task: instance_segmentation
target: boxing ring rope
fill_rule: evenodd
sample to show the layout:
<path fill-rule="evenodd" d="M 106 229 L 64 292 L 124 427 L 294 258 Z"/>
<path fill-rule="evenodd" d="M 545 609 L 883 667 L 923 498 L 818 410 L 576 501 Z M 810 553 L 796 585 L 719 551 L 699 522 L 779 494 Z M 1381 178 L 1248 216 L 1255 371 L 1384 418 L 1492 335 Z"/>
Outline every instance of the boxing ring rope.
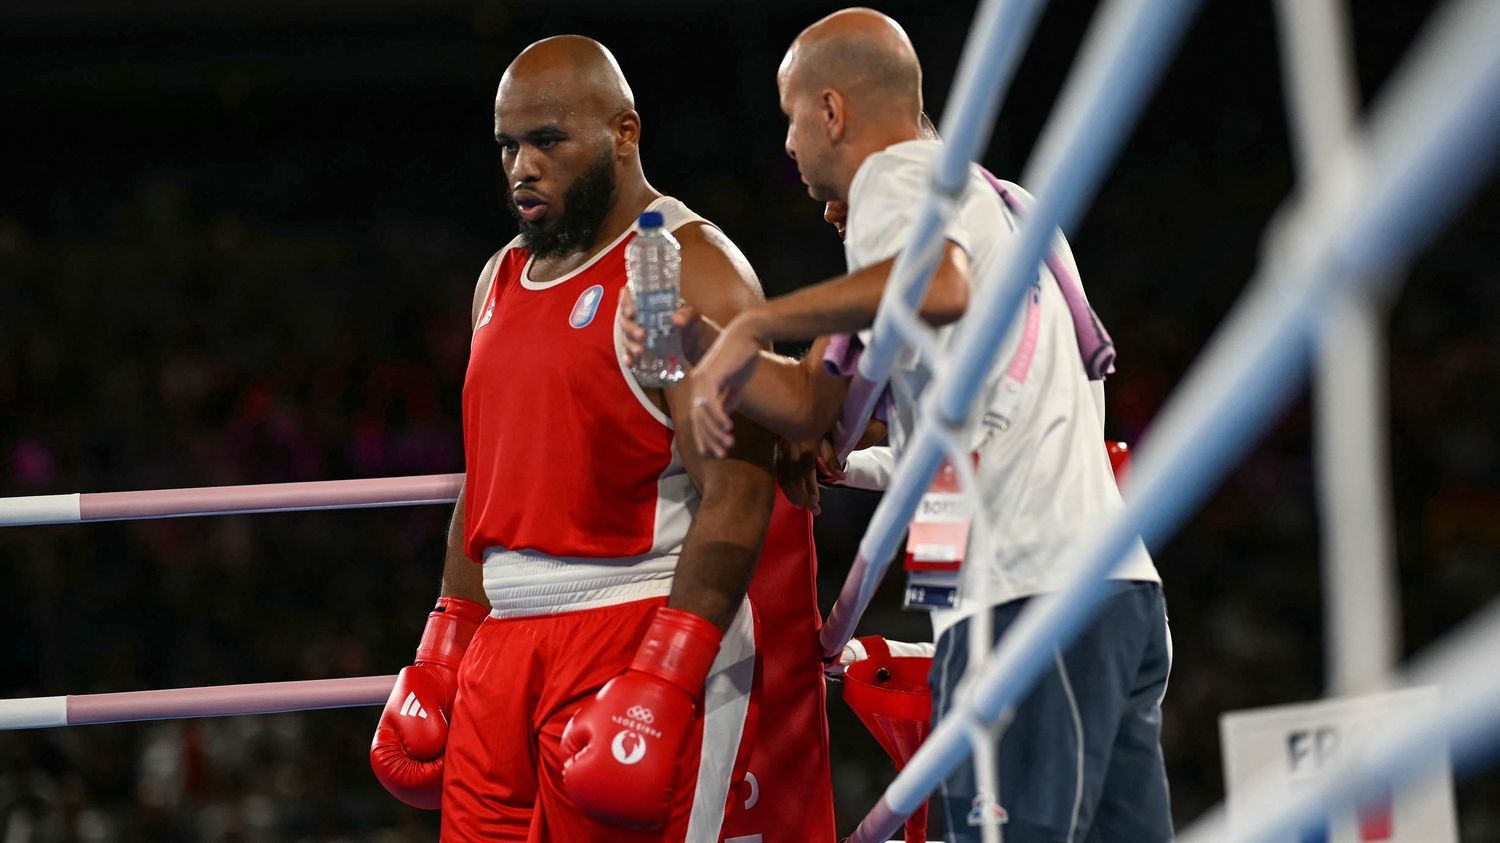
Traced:
<path fill-rule="evenodd" d="M 455 502 L 464 482 L 462 473 L 418 476 L 99 493 L 81 493 L 0 498 L 0 526 L 15 526 L 333 509 L 370 508 Z"/>
<path fill-rule="evenodd" d="M 1314 380 L 1314 448 L 1323 543 L 1322 564 L 1327 689 L 1333 694 L 1348 694 L 1374 685 L 1398 662 L 1400 625 L 1385 425 L 1383 301 L 1389 280 L 1373 279 L 1367 290 L 1351 291 L 1333 300 L 1321 324 Z M 1303 178 L 1337 150 L 1356 124 L 1357 95 L 1347 18 L 1341 0 L 1275 0 L 1294 157 Z"/>
<path fill-rule="evenodd" d="M 1486 0 L 1451 0 L 1436 15 L 1379 99 L 1365 128 L 1342 141 L 1338 153 L 1316 168 L 1268 228 L 1264 258 L 1245 295 L 1149 429 L 1135 460 L 1123 510 L 1070 545 L 1058 563 L 1071 574 L 1062 590 L 1028 605 L 979 673 L 960 688 L 953 714 L 941 722 L 854 833 L 854 843 L 884 840 L 968 753 L 966 729 L 995 721 L 1021 700 L 1060 646 L 1081 628 L 1102 597 L 1108 573 L 1139 535 L 1154 543 L 1164 540 L 1273 418 L 1306 371 L 1307 357 L 1329 303 L 1348 291 L 1370 286 L 1378 271 L 1404 264 L 1473 193 L 1492 164 L 1500 122 L 1500 53 L 1492 49 L 1500 30 L 1500 5 Z M 1470 741 L 1463 751 L 1483 751 L 1500 731 L 1500 680 L 1484 669 L 1458 683 L 1436 714 L 1408 723 L 1377 754 L 1273 811 L 1235 841 L 1268 841 L 1278 828 L 1300 828 L 1320 805 L 1343 804 L 1371 782 L 1410 776 L 1418 762 L 1438 750 L 1422 740 L 1435 734 Z M 948 422 L 963 415 L 944 412 L 965 409 L 987 358 L 970 354 L 984 325 L 1007 325 L 1015 308 L 995 307 L 990 295 L 979 315 L 962 322 L 957 363 L 943 371 L 926 395 L 927 413 Z M 898 463 L 892 488 L 880 506 L 908 504 L 934 469 L 937 435 L 929 423 L 919 427 L 909 457 Z M 1041 212 L 1046 194 L 1021 228 L 1051 226 Z M 1040 250 L 1022 253 L 1034 268 Z"/>
<path fill-rule="evenodd" d="M 463 474 L 438 475 L 157 490 L 0 498 L 0 526 L 11 526 L 320 510 L 454 503 L 463 485 Z M 194 717 L 264 714 L 384 704 L 396 679 L 395 675 L 278 682 L 0 700 L 0 731 Z"/>
<path fill-rule="evenodd" d="M 0 731 L 196 717 L 265 714 L 349 707 L 384 705 L 396 680 L 395 675 L 294 681 L 79 695 L 53 696 L 0 700 Z"/>

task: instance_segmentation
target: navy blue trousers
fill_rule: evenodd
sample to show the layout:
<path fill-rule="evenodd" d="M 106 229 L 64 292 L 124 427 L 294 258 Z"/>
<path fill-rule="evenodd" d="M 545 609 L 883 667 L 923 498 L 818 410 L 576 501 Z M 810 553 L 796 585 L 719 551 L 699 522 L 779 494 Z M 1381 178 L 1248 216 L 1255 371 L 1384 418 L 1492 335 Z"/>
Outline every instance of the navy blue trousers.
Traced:
<path fill-rule="evenodd" d="M 1171 664 L 1171 645 L 1162 590 L 1157 583 L 1117 581 L 1098 615 L 1068 648 L 1053 654 L 1053 664 L 1021 704 L 998 746 L 998 803 L 1007 817 L 1002 829 L 1006 843 L 1163 843 L 1172 839 L 1168 789 L 1160 745 L 1161 708 Z M 953 693 L 969 662 L 969 619 L 947 630 L 938 641 L 931 677 L 935 719 L 945 716 L 953 703 Z M 944 783 L 941 802 L 950 842 L 980 841 L 976 803 L 977 788 L 972 763 L 966 762 Z M 993 631 L 998 642 L 1029 601 L 1023 598 L 993 607 Z"/>

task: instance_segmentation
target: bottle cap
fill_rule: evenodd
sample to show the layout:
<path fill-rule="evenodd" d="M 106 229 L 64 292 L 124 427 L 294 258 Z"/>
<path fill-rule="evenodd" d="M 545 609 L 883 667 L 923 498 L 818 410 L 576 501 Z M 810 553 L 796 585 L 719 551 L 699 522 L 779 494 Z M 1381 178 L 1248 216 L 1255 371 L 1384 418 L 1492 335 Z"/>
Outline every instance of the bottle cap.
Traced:
<path fill-rule="evenodd" d="M 640 214 L 638 222 L 641 229 L 652 228 L 659 228 L 663 226 L 664 222 L 663 215 L 657 211 L 645 211 Z"/>

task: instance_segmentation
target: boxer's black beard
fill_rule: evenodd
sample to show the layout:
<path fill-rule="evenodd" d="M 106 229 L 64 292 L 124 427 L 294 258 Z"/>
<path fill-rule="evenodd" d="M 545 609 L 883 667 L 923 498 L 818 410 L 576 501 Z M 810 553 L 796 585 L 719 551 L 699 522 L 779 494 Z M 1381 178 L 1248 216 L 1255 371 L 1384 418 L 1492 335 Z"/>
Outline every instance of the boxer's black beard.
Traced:
<path fill-rule="evenodd" d="M 537 258 L 557 257 L 585 249 L 593 243 L 613 203 L 616 187 L 611 156 L 606 149 L 564 194 L 562 213 L 553 220 L 533 223 L 521 218 L 519 210 L 507 191 L 507 207 L 519 224 L 522 243 Z"/>

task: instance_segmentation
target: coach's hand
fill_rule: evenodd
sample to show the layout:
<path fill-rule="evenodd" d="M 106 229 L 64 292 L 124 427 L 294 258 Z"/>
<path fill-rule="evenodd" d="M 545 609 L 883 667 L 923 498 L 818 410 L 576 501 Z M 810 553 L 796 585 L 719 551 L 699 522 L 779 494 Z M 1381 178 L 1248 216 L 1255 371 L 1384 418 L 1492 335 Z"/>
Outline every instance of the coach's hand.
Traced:
<path fill-rule="evenodd" d="M 457 687 L 457 670 L 468 644 L 488 612 L 480 604 L 454 597 L 441 597 L 429 618 L 412 666 L 402 669 L 381 715 L 370 750 L 371 766 L 378 780 L 394 796 L 415 808 L 439 809 L 449 720 Z"/>
<path fill-rule="evenodd" d="M 734 444 L 732 413 L 738 405 L 741 389 L 753 374 L 761 350 L 765 343 L 747 318 L 747 310 L 722 329 L 708 351 L 695 367 L 688 382 L 691 394 L 691 412 L 692 426 L 699 452 L 705 456 L 723 457 Z"/>
<path fill-rule="evenodd" d="M 594 818 L 612 825 L 641 829 L 661 827 L 669 816 L 680 757 L 694 728 L 696 709 L 702 698 L 704 683 L 720 645 L 722 632 L 710 622 L 689 612 L 665 607 L 658 609 L 629 669 L 606 684 L 593 699 L 583 704 L 569 722 L 562 737 L 562 751 L 570 756 L 563 766 L 564 788 L 576 805 Z"/>

